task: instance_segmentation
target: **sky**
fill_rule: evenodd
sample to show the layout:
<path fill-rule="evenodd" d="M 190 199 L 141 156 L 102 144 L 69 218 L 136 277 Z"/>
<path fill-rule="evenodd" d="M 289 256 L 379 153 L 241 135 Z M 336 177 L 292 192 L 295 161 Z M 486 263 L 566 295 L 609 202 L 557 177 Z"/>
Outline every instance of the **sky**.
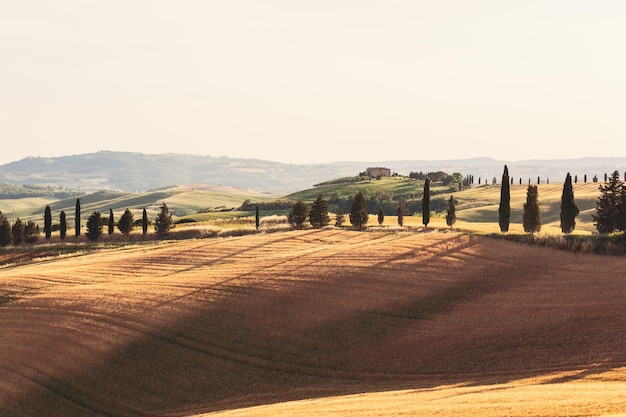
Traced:
<path fill-rule="evenodd" d="M 0 141 L 0 164 L 32 156 L 60 156 L 105 150 L 156 153 L 179 153 L 264 159 L 297 164 L 342 161 L 442 160 L 485 156 L 507 161 L 595 156 L 625 156 L 626 118 L 626 1 L 397 0 L 377 1 L 361 0 L 227 0 L 123 0 L 93 1 L 77 0 L 0 0 Z"/>

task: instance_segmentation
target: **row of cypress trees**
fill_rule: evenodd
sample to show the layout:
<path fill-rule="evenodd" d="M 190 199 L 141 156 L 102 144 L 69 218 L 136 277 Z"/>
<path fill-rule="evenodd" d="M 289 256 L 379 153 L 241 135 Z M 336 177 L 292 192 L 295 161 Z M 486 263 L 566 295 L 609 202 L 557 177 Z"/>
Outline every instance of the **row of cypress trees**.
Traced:
<path fill-rule="evenodd" d="M 34 243 L 38 241 L 40 232 L 38 225 L 32 220 L 25 223 L 18 217 L 12 226 L 5 215 L 0 210 L 0 246 L 17 245 L 21 243 Z M 106 222 L 109 236 L 114 233 L 115 223 L 112 209 L 110 209 L 107 223 L 98 210 L 94 212 L 88 218 L 86 226 L 86 236 L 91 240 L 97 240 L 102 234 Z M 155 233 L 160 237 L 167 235 L 173 224 L 167 203 L 163 203 L 155 220 Z M 130 210 L 126 209 L 117 223 L 117 227 L 124 235 L 128 235 L 133 229 L 135 225 L 134 216 Z M 52 212 L 50 206 L 46 206 L 44 213 L 44 234 L 47 241 L 51 238 L 53 226 L 52 221 Z M 81 206 L 80 199 L 76 199 L 74 224 L 76 237 L 81 236 Z M 67 233 L 67 218 L 65 211 L 61 211 L 59 217 L 59 234 L 61 239 L 65 240 Z M 143 234 L 147 234 L 149 220 L 144 207 L 141 222 Z"/>
<path fill-rule="evenodd" d="M 575 202 L 571 174 L 567 173 L 563 188 L 561 200 L 560 221 L 560 225 L 562 232 L 567 234 L 573 232 L 576 224 L 575 220 L 579 213 L 579 210 Z M 541 227 L 541 222 L 540 211 L 538 201 L 538 189 L 536 185 L 529 185 L 527 192 L 527 200 L 523 207 L 523 227 L 525 232 L 531 233 L 540 231 Z M 510 204 L 510 185 L 508 168 L 505 164 L 502 178 L 500 200 L 498 212 L 499 214 L 499 224 L 501 232 L 505 233 L 509 231 L 511 209 Z"/>
<path fill-rule="evenodd" d="M 579 209 L 575 203 L 571 176 L 568 172 L 565 180 L 561 200 L 560 225 L 563 233 L 571 233 L 575 228 L 575 220 L 579 213 Z M 538 200 L 538 186 L 529 184 L 527 192 L 527 200 L 523 207 L 523 227 L 525 232 L 532 233 L 541 231 L 541 218 Z M 505 164 L 503 173 L 499 209 L 498 208 L 500 232 L 505 233 L 509 231 L 511 210 L 510 203 L 510 184 L 508 168 Z M 350 214 L 350 223 L 357 229 L 364 228 L 368 221 L 368 214 L 363 194 L 359 191 L 355 197 Z M 312 206 L 311 223 L 314 227 L 322 227 L 328 225 L 328 216 L 326 203 L 321 194 Z M 308 206 L 300 200 L 294 207 L 288 217 L 290 224 L 295 228 L 303 228 L 308 212 Z M 424 184 L 424 189 L 422 203 L 422 222 L 426 228 L 430 221 L 430 180 L 426 178 Z M 446 216 L 447 226 L 452 227 L 456 220 L 456 213 L 454 197 L 450 195 Z M 622 184 L 620 188 L 622 192 L 621 196 L 623 201 L 621 218 L 626 229 L 626 185 Z M 323 202 L 325 221 L 321 223 L 317 220 L 320 202 Z M 398 208 L 398 223 L 402 227 L 404 212 L 402 202 Z M 381 208 L 378 213 L 378 220 L 381 225 L 385 217 Z"/>

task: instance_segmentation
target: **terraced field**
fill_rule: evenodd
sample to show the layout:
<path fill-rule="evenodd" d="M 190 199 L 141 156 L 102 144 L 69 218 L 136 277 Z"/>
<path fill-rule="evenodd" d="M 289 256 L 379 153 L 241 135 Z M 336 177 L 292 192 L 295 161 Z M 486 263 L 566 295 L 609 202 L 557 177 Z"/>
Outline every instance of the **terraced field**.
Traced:
<path fill-rule="evenodd" d="M 625 281 L 626 259 L 575 254 L 452 233 L 368 233 L 333 230 L 311 230 L 240 237 L 155 243 L 0 268 L 0 416 L 187 416 L 230 410 L 236 415 L 395 415 L 404 412 L 420 415 L 470 414 L 509 415 L 594 415 L 626 412 L 626 288 Z M 270 405 L 291 400 L 307 401 Z"/>

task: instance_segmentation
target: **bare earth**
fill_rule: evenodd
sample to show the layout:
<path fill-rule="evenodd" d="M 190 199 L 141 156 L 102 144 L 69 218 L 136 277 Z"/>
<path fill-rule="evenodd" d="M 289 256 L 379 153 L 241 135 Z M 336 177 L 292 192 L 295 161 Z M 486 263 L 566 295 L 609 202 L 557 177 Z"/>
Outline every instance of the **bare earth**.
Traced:
<path fill-rule="evenodd" d="M 311 230 L 232 238 L 170 242 L 54 259 L 0 269 L 0 416 L 187 416 L 218 412 L 224 415 L 349 415 L 358 416 L 415 415 L 616 415 L 626 412 L 626 259 L 576 254 L 451 233 L 366 233 L 332 230 Z"/>

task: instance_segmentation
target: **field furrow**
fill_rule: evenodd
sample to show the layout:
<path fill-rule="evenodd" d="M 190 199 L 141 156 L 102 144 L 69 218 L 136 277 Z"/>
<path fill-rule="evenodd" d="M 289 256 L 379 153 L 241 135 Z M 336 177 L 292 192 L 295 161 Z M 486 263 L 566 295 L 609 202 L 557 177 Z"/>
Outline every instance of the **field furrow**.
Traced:
<path fill-rule="evenodd" d="M 333 230 L 306 230 L 241 237 L 158 243 L 85 254 L 1 269 L 0 283 L 0 408 L 3 416 L 40 415 L 78 416 L 187 415 L 242 406 L 311 397 L 406 388 L 432 388 L 442 384 L 514 383 L 523 378 L 540 378 L 551 373 L 569 371 L 572 379 L 561 383 L 593 378 L 617 383 L 624 379 L 626 328 L 624 259 L 575 254 L 452 233 L 380 233 Z"/>

